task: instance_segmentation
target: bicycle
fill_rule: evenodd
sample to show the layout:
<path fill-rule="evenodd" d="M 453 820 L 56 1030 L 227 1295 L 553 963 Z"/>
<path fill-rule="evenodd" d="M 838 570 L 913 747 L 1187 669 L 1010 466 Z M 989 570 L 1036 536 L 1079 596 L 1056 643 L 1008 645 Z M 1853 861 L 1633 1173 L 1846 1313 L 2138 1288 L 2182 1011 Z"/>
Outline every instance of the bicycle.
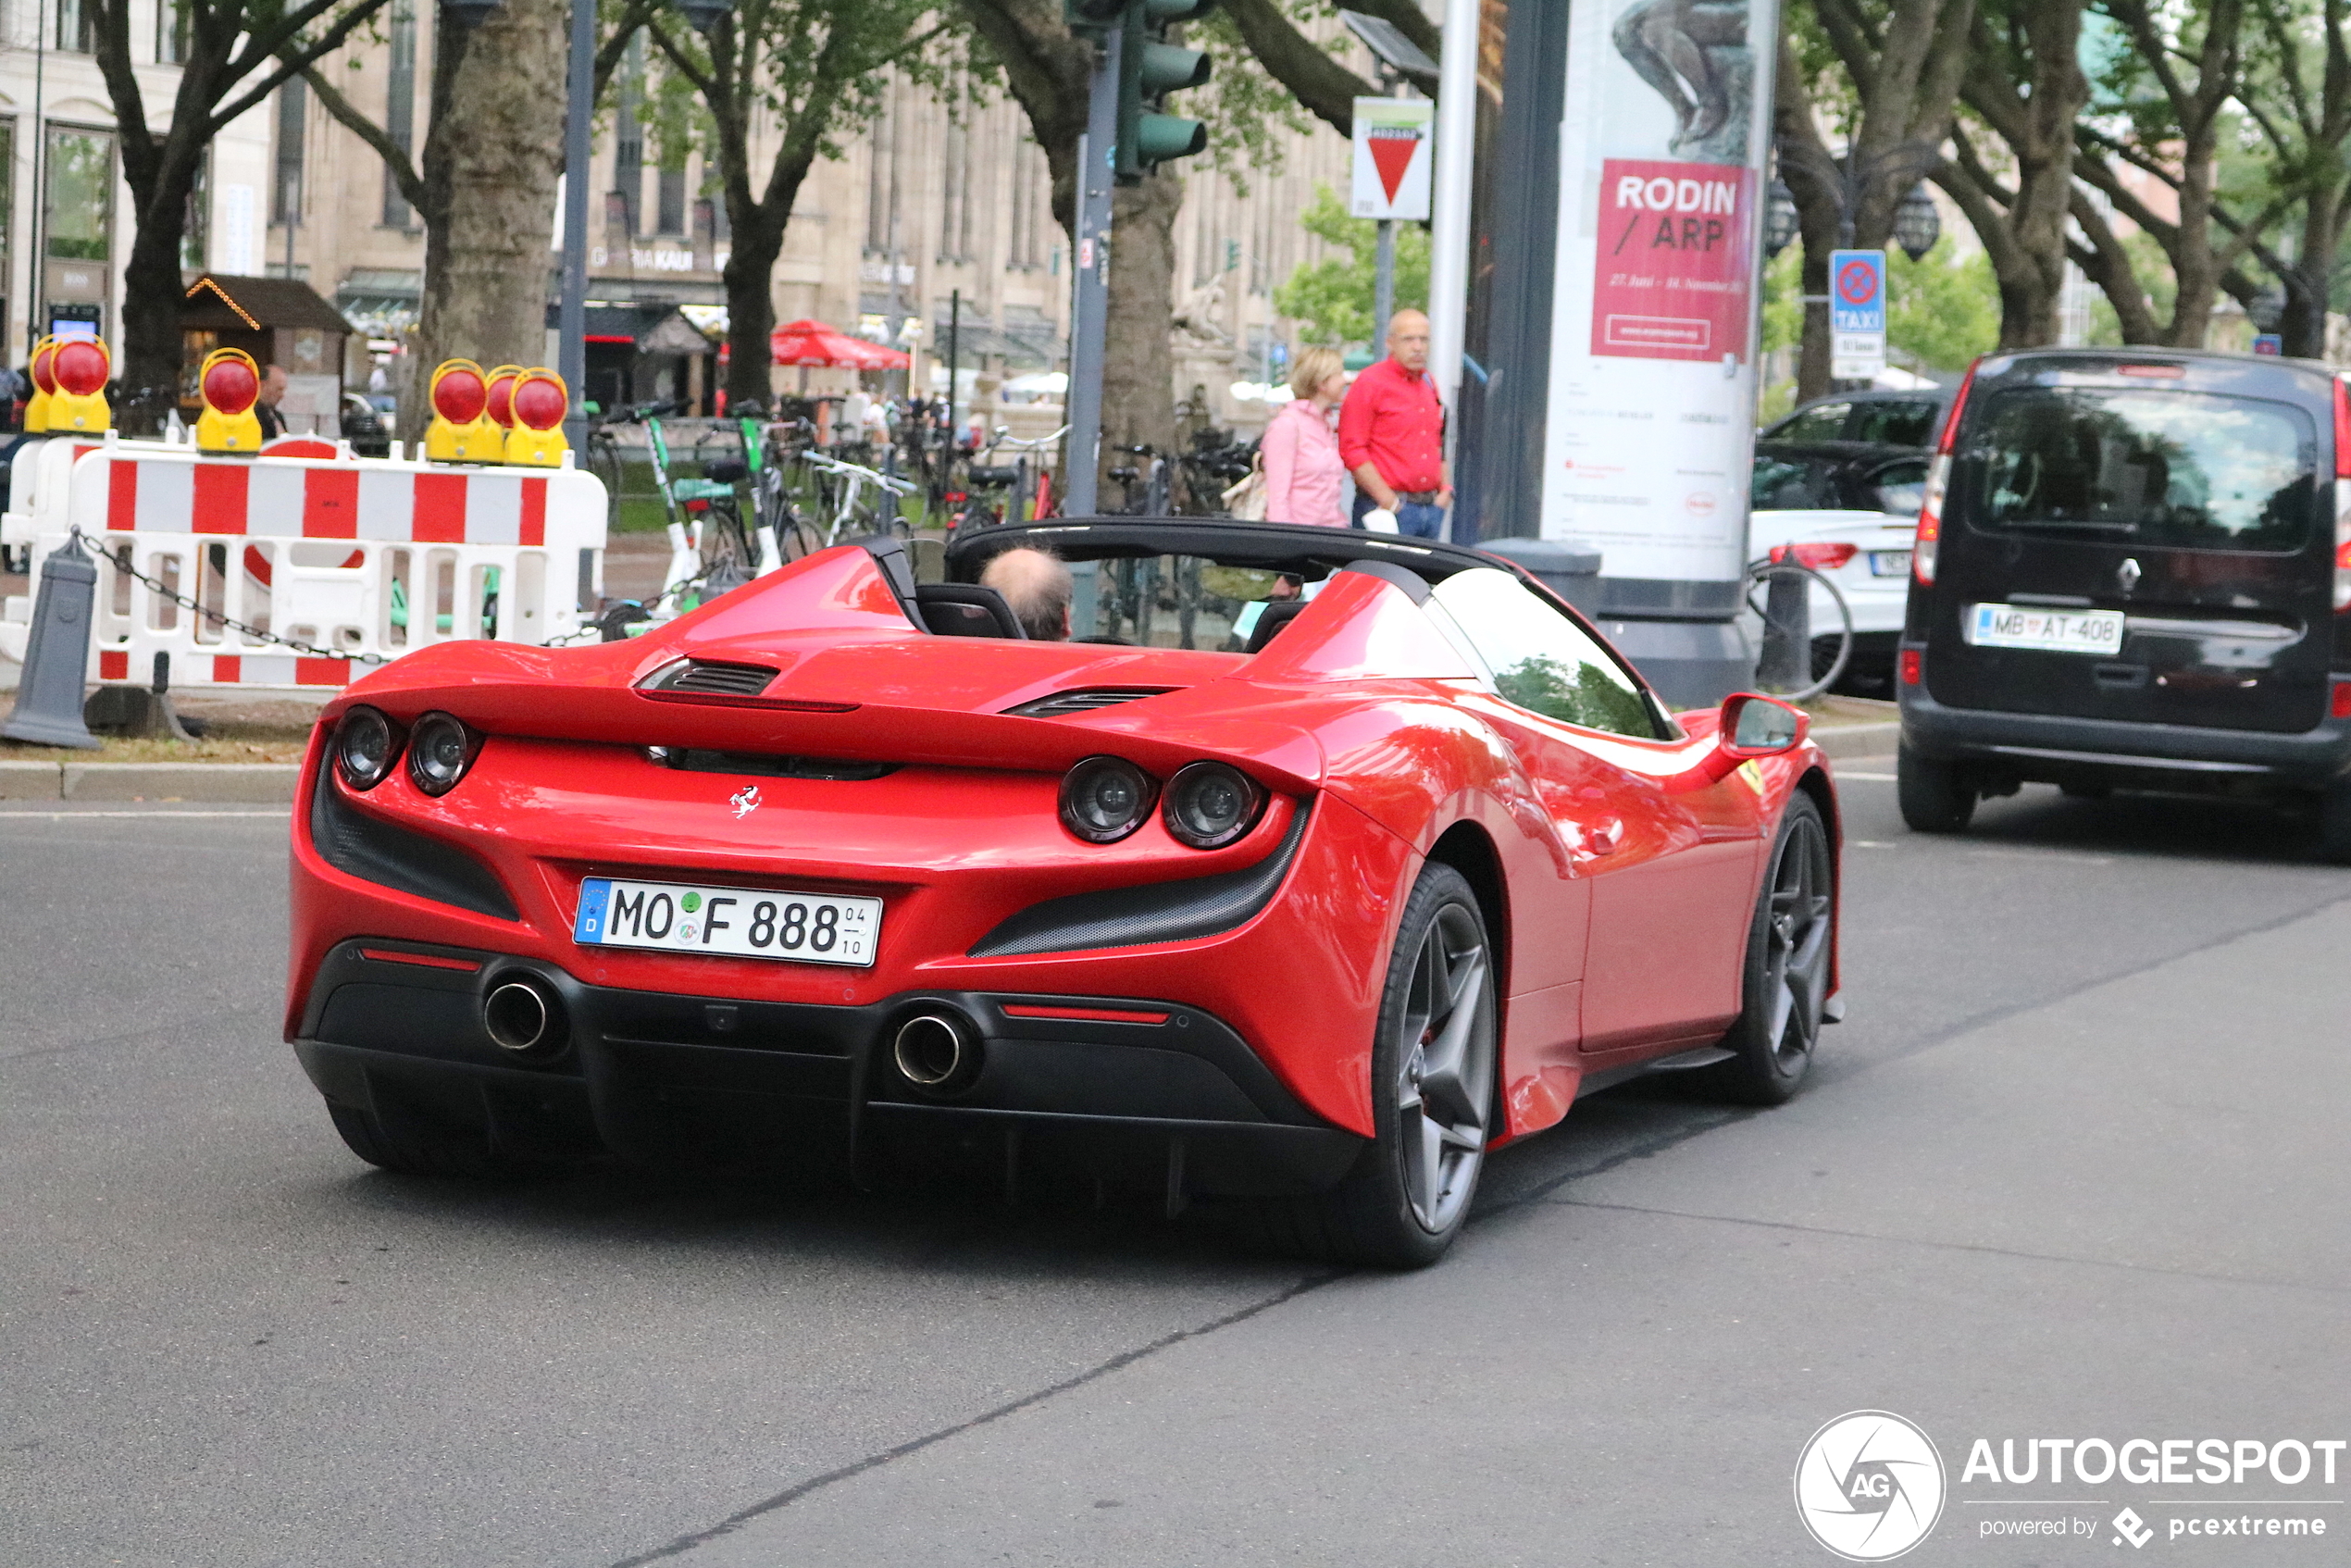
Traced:
<path fill-rule="evenodd" d="M 852 530 L 851 538 L 861 532 L 909 539 L 913 531 L 898 509 L 897 502 L 922 490 L 920 482 L 894 478 L 889 475 L 808 450 L 798 454 L 798 461 L 815 474 L 819 498 L 823 499 L 827 477 L 838 482 L 833 491 L 839 499 L 830 504 L 831 520 L 823 536 L 822 547 L 828 548 L 840 542 L 845 525 L 864 525 Z M 860 505 L 860 496 L 869 484 L 891 499 L 888 515 L 877 514 L 871 505 Z"/>
<path fill-rule="evenodd" d="M 1011 464 L 982 465 L 975 462 L 966 466 L 965 477 L 968 489 L 962 510 L 949 517 L 949 530 L 990 526 L 1007 521 L 1029 521 L 1028 509 L 1033 496 L 1030 462 L 1032 454 L 1059 442 L 1070 428 L 1066 424 L 1045 437 L 1027 439 L 1009 438 L 1008 427 L 997 426 L 986 454 L 992 457 L 1007 447 L 1019 454 Z M 996 507 L 978 493 L 985 489 L 1003 491 L 1003 505 Z"/>

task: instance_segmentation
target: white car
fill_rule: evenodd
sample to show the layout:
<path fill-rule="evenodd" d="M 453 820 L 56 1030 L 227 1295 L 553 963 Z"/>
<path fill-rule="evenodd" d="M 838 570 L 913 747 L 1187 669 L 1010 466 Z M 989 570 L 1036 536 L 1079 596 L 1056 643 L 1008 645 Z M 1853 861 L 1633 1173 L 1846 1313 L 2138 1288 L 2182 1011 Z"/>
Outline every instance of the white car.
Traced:
<path fill-rule="evenodd" d="M 1756 449 L 1748 546 L 1749 560 L 1792 559 L 1835 583 L 1852 615 L 1853 653 L 1835 689 L 1847 694 L 1891 698 L 1894 662 L 1905 614 L 1914 531 L 1930 454 L 1856 443 L 1763 442 Z M 1817 585 L 1810 596 L 1815 673 L 1824 673 L 1835 653 L 1844 621 L 1835 598 Z"/>

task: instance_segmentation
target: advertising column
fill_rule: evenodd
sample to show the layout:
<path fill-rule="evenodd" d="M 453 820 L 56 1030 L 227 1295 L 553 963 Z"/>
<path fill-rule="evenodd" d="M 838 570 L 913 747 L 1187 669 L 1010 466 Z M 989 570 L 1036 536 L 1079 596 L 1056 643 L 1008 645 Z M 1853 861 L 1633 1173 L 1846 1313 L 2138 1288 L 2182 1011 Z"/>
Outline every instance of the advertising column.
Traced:
<path fill-rule="evenodd" d="M 1757 277 L 1778 0 L 1577 0 L 1569 25 L 1541 518 L 1541 536 L 1598 549 L 1603 556 L 1599 616 L 1611 635 L 1673 704 L 1703 705 L 1749 681 L 1753 661 L 1732 620 L 1741 602 L 1756 403 Z"/>

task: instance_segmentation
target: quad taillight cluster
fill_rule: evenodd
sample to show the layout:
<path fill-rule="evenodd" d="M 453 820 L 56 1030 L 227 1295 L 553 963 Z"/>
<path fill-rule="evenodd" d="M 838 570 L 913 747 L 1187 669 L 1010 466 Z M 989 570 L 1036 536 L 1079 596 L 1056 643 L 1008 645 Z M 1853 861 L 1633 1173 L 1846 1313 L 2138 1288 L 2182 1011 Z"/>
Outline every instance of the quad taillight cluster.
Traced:
<path fill-rule="evenodd" d="M 463 778 L 479 750 L 482 737 L 449 713 L 430 711 L 404 728 L 378 709 L 361 704 L 345 711 L 330 742 L 335 764 L 343 781 L 355 791 L 368 791 L 388 778 L 404 753 L 411 784 L 430 797 L 445 794 Z"/>
<path fill-rule="evenodd" d="M 1816 571 L 1833 570 L 1847 565 L 1858 553 L 1858 545 L 1848 541 L 1803 541 L 1775 546 L 1769 551 L 1769 559 L 1774 564 L 1794 563 Z"/>
<path fill-rule="evenodd" d="M 1267 801 L 1266 791 L 1247 775 L 1222 762 L 1198 762 L 1179 769 L 1162 790 L 1158 781 L 1139 766 L 1120 758 L 1100 755 L 1080 760 L 1064 777 L 1060 792 L 1060 817 L 1067 831 L 1088 843 L 1106 844 L 1122 840 L 1138 829 L 1151 816 L 1155 803 L 1170 836 L 1199 851 L 1221 848 L 1243 838 L 1261 817 Z"/>

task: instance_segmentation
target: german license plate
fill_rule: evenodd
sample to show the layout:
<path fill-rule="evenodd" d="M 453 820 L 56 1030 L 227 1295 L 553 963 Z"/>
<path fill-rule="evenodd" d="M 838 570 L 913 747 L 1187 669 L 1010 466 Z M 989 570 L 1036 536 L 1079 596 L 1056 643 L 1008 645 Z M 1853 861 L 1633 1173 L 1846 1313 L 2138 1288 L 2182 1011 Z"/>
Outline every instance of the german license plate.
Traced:
<path fill-rule="evenodd" d="M 2007 648 L 2110 656 L 2119 653 L 2124 635 L 2125 616 L 2118 611 L 2059 610 L 1994 604 L 1970 605 L 1969 641 L 1977 646 Z"/>
<path fill-rule="evenodd" d="M 882 900 L 778 890 L 590 878 L 582 882 L 574 939 L 581 944 L 859 966 L 874 964 L 882 914 Z"/>
<path fill-rule="evenodd" d="M 1870 569 L 1872 576 L 1882 578 L 1906 577 L 1911 572 L 1912 552 L 1906 550 L 1897 551 L 1873 551 L 1869 554 Z"/>

